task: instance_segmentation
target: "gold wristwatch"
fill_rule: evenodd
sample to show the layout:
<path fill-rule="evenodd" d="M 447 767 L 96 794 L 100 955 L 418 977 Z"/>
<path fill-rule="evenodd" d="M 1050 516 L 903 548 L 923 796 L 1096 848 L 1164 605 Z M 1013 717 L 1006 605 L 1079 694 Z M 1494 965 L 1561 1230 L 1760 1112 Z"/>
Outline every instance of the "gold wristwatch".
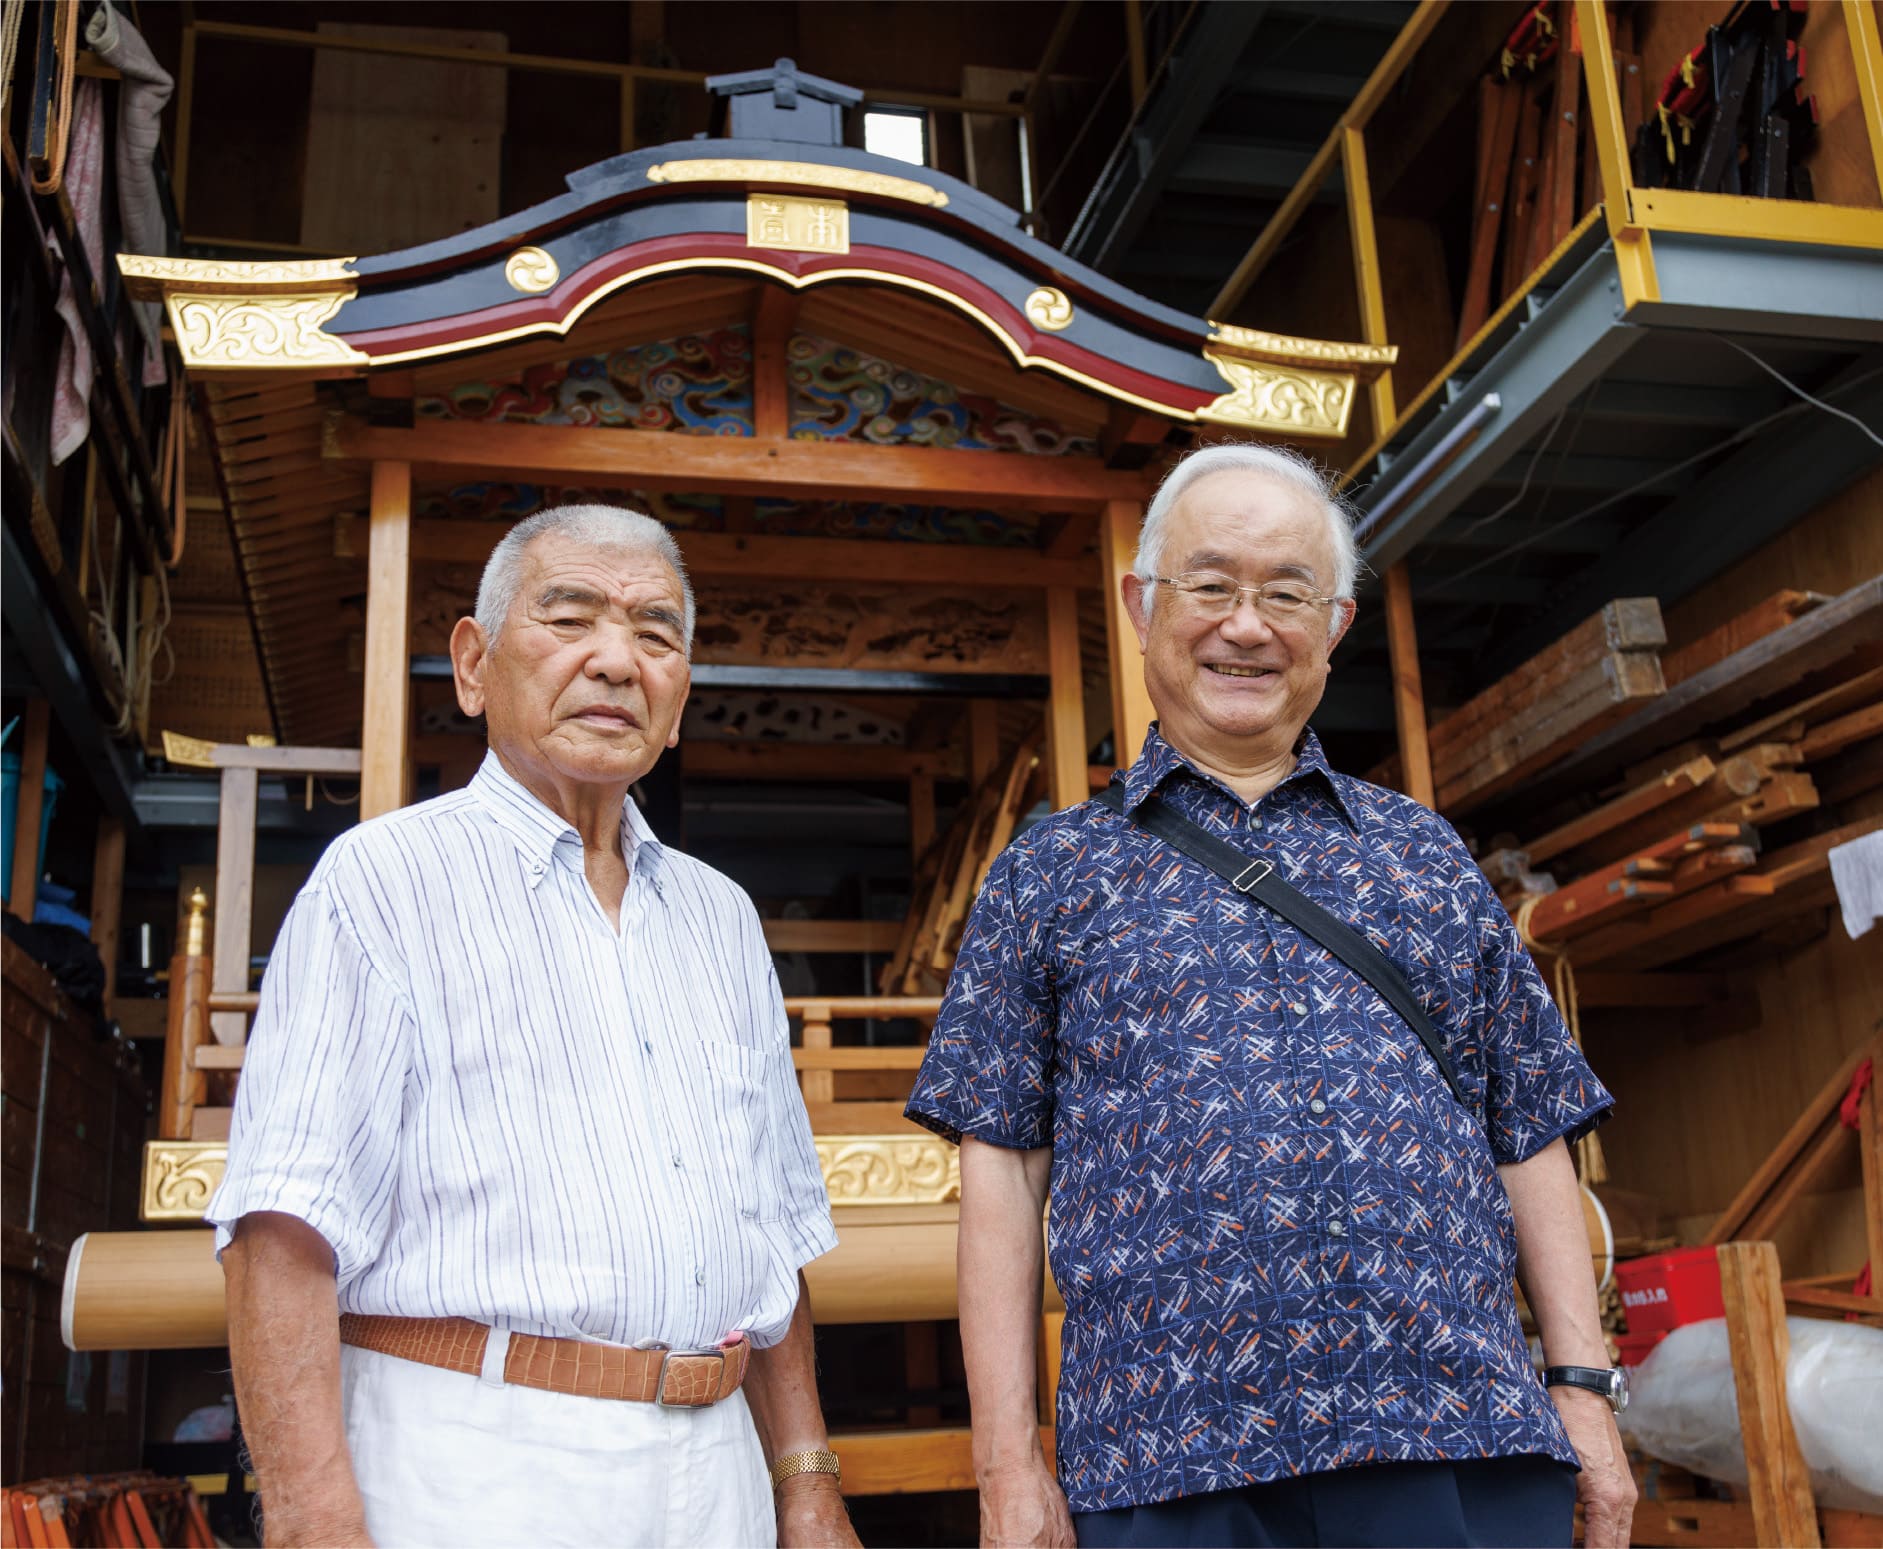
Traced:
<path fill-rule="evenodd" d="M 780 1457 L 771 1463 L 769 1471 L 774 1491 L 787 1479 L 802 1474 L 826 1474 L 840 1480 L 840 1466 L 838 1456 L 827 1448 L 797 1452 Z"/>

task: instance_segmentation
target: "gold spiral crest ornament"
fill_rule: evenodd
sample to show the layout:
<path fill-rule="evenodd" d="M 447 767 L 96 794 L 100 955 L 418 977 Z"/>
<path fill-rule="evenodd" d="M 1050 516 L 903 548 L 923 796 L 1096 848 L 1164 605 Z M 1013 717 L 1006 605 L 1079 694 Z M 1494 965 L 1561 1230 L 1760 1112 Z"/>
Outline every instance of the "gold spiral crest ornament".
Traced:
<path fill-rule="evenodd" d="M 554 257 L 542 248 L 534 246 L 523 246 L 510 255 L 504 267 L 504 277 L 513 289 L 523 293 L 534 294 L 545 292 L 555 285 L 560 277 L 560 269 Z"/>
<path fill-rule="evenodd" d="M 1029 294 L 1024 304 L 1025 316 L 1038 327 L 1055 332 L 1061 331 L 1070 325 L 1074 317 L 1073 303 L 1064 292 L 1054 287 L 1040 287 Z"/>

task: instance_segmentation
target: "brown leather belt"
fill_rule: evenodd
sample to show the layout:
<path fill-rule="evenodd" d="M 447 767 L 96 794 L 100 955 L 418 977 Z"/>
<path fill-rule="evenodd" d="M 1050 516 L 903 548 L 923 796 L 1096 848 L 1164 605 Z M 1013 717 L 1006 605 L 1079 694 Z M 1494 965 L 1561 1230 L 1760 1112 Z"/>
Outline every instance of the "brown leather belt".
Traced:
<path fill-rule="evenodd" d="M 700 1408 L 719 1402 L 737 1391 L 745 1375 L 751 1346 L 742 1336 L 726 1346 L 707 1350 L 631 1349 L 577 1340 L 511 1333 L 502 1374 L 506 1383 L 574 1396 L 655 1403 L 667 1407 Z M 458 1318 L 421 1319 L 342 1313 L 339 1322 L 342 1343 L 467 1375 L 480 1376 L 491 1331 L 486 1325 Z"/>

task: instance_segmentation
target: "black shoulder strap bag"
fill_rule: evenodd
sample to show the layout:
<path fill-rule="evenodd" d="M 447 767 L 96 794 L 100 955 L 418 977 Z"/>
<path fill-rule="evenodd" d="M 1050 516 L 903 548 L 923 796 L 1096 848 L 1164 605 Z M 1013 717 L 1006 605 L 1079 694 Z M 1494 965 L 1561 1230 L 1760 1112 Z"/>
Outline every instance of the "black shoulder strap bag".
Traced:
<path fill-rule="evenodd" d="M 1271 861 L 1254 858 L 1187 819 L 1159 797 L 1151 795 L 1126 815 L 1122 786 L 1115 783 L 1091 799 L 1134 822 L 1179 851 L 1207 867 L 1234 887 L 1282 917 L 1367 981 L 1409 1025 L 1430 1054 L 1455 1098 L 1469 1112 L 1476 1112 L 1465 1097 L 1445 1046 L 1400 969 L 1365 937 L 1282 879 Z"/>

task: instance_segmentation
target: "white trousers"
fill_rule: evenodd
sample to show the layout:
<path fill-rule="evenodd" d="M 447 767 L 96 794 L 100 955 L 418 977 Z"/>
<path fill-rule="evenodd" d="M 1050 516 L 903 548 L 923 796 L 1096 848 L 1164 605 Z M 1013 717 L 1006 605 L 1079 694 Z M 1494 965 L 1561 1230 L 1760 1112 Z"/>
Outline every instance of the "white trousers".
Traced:
<path fill-rule="evenodd" d="M 347 1439 L 370 1533 L 381 1549 L 507 1549 L 511 1546 L 691 1546 L 774 1549 L 777 1534 L 768 1474 L 744 1393 L 703 1409 L 665 1409 L 654 1404 L 567 1396 L 495 1382 L 342 1345 L 343 1401 Z"/>

